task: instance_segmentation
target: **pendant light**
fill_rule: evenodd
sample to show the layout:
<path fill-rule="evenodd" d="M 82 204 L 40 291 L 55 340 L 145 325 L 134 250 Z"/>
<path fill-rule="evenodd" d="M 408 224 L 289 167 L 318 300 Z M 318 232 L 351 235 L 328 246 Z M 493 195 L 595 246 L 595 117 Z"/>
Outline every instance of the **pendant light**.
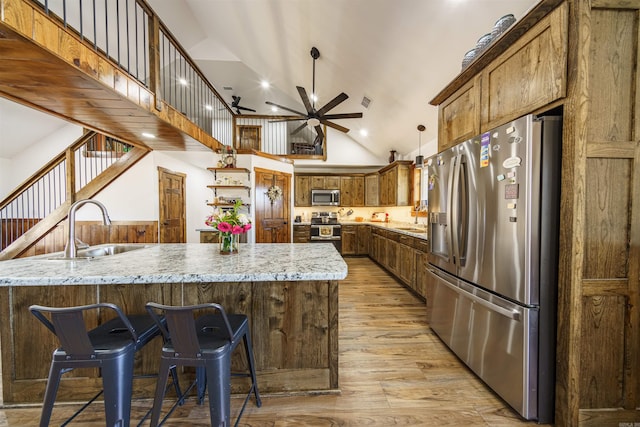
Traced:
<path fill-rule="evenodd" d="M 416 156 L 415 161 L 415 166 L 418 168 L 422 168 L 424 163 L 424 158 L 421 154 L 421 136 L 422 132 L 427 128 L 423 125 L 421 124 L 417 126 L 417 130 L 419 131 L 419 147 L 418 156 Z"/>

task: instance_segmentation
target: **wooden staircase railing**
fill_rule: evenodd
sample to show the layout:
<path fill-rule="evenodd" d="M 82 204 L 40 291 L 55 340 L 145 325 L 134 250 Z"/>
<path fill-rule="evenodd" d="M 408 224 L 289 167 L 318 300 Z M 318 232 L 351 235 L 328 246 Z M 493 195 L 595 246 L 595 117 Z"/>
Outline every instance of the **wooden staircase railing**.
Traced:
<path fill-rule="evenodd" d="M 75 200 L 91 198 L 147 154 L 149 150 L 129 145 L 94 132 L 87 132 L 18 187 L 0 203 L 0 260 L 15 258 L 44 236 L 67 216 L 68 209 Z"/>

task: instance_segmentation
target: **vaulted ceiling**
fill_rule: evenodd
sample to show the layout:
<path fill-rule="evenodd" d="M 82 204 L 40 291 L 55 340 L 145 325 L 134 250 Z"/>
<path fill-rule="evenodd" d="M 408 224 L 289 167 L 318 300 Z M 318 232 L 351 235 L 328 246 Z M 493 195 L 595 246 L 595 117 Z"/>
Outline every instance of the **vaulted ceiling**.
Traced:
<path fill-rule="evenodd" d="M 363 112 L 364 118 L 335 121 L 351 129 L 348 135 L 381 157 L 393 149 L 404 155 L 417 149 L 418 140 L 417 124 L 423 124 L 428 128 L 421 136 L 423 144 L 437 137 L 437 108 L 429 105 L 429 101 L 460 72 L 462 59 L 482 35 L 490 32 L 498 19 L 509 13 L 520 19 L 537 0 L 265 0 L 149 0 L 150 4 L 225 99 L 230 103 L 232 94 L 242 97 L 240 104 L 264 114 L 273 114 L 264 101 L 270 101 L 305 112 L 295 87 L 302 86 L 311 93 L 313 61 L 309 52 L 314 45 L 321 53 L 316 65 L 317 108 L 323 105 L 341 92 L 345 92 L 351 97 L 330 112 L 337 113 Z M 260 82 L 264 78 L 273 85 L 269 90 L 261 89 Z M 364 96 L 372 101 L 367 109 L 361 105 Z M 367 129 L 368 137 L 360 136 L 359 129 Z"/>

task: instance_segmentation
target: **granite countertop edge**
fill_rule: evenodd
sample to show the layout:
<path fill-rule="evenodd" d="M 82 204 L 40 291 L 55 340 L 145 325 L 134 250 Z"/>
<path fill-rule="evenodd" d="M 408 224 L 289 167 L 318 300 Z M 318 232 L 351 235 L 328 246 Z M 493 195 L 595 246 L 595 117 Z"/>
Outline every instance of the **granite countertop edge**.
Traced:
<path fill-rule="evenodd" d="M 15 286 L 69 285 L 134 284 L 173 283 L 302 281 L 343 280 L 347 275 L 347 265 L 332 244 L 307 243 L 303 244 L 241 244 L 240 253 L 232 255 L 220 255 L 217 245 L 191 243 L 187 244 L 165 244 L 141 245 L 141 249 L 115 255 L 85 260 L 71 261 L 51 260 L 52 254 L 4 261 L 0 261 L 0 287 Z"/>

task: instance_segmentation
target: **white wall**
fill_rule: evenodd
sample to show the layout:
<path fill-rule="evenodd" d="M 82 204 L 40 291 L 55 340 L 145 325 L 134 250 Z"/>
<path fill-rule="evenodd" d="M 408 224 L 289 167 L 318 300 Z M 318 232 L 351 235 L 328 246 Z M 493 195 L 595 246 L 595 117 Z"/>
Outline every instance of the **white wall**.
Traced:
<path fill-rule="evenodd" d="M 2 159 L 0 163 L 0 199 L 2 199 L 54 157 L 66 149 L 72 143 L 82 135 L 82 127 L 72 124 L 66 124 L 40 141 L 30 145 L 10 159 Z"/>
<path fill-rule="evenodd" d="M 199 242 L 199 229 L 206 229 L 205 219 L 211 212 L 212 208 L 206 204 L 213 199 L 213 191 L 206 186 L 214 184 L 213 174 L 205 168 L 215 166 L 219 156 L 211 152 L 191 152 L 153 151 L 145 157 L 94 198 L 106 206 L 111 219 L 115 221 L 129 220 L 134 221 L 157 221 L 159 216 L 158 175 L 158 167 L 185 174 L 186 178 L 186 214 L 187 242 Z M 254 167 L 285 172 L 293 175 L 293 165 L 257 156 L 239 155 L 237 161 L 237 167 L 246 168 L 252 171 Z M 101 213 L 95 206 L 86 205 L 78 209 L 76 220 L 101 220 Z M 251 173 L 251 187 L 255 189 L 255 174 Z M 248 236 L 250 243 L 256 240 L 251 231 Z M 252 222 L 256 222 L 253 208 L 250 215 Z M 254 206 L 255 195 L 252 191 L 251 202 Z M 292 195 L 290 211 L 293 212 L 293 197 Z"/>
<path fill-rule="evenodd" d="M 331 128 L 327 128 L 327 161 L 317 160 L 308 160 L 296 159 L 295 164 L 296 168 L 300 167 L 319 166 L 334 168 L 344 166 L 383 166 L 389 163 L 387 158 L 380 158 L 345 134 Z"/>

